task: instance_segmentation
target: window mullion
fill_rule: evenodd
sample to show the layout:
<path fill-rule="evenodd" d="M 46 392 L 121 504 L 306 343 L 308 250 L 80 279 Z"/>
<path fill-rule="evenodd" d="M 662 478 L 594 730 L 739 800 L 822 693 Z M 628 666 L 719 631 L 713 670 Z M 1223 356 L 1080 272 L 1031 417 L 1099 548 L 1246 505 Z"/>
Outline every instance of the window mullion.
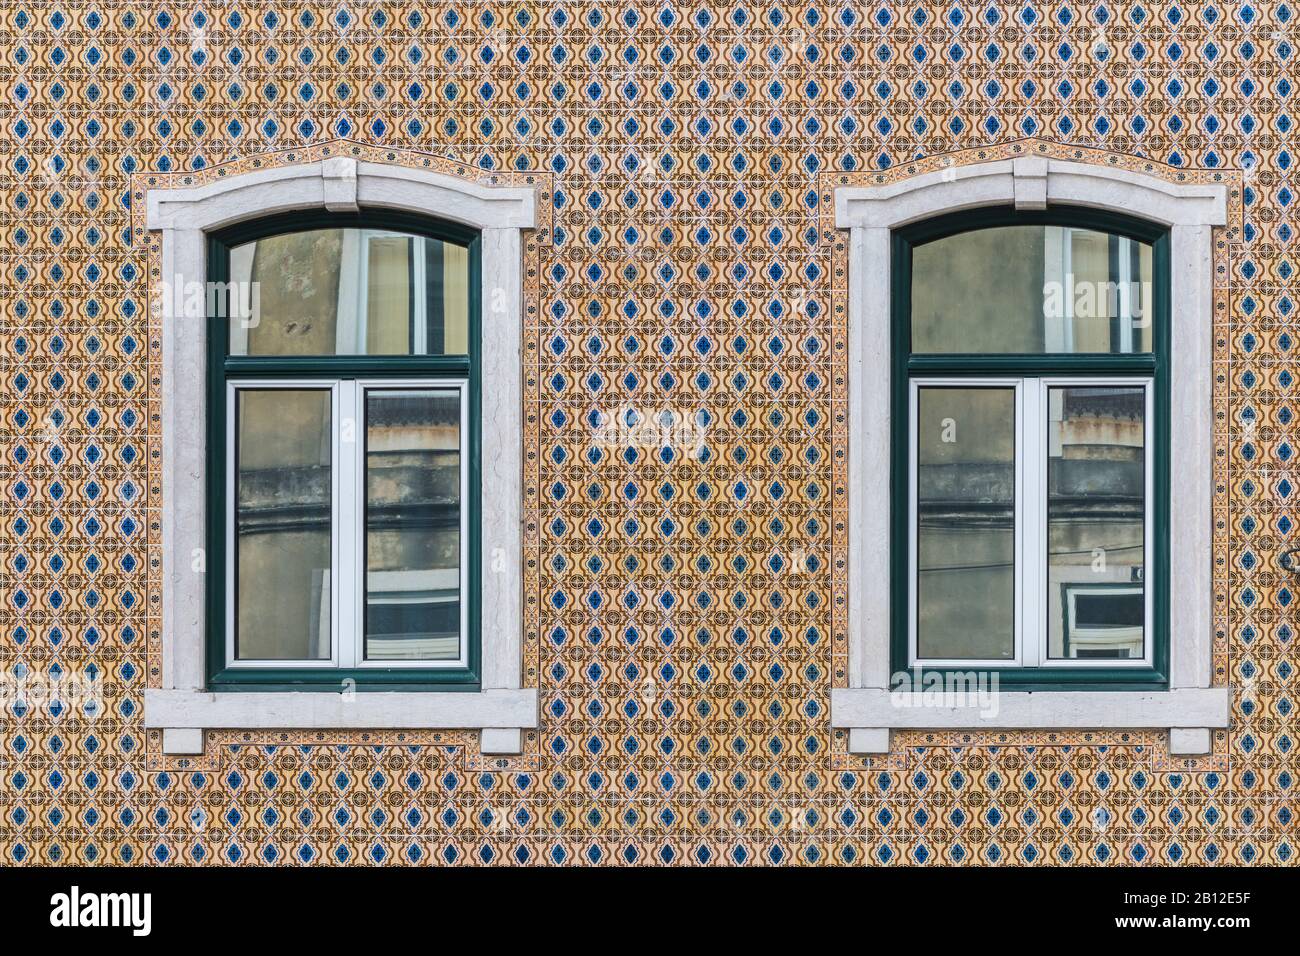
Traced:
<path fill-rule="evenodd" d="M 339 411 L 336 444 L 338 456 L 338 477 L 334 516 L 336 550 L 335 559 L 336 576 L 335 651 L 339 668 L 353 668 L 357 662 L 357 630 L 358 582 L 359 574 L 357 530 L 358 484 L 357 480 L 361 425 L 358 410 L 358 395 L 360 390 L 354 380 L 343 379 L 337 385 Z"/>
<path fill-rule="evenodd" d="M 1044 576 L 1046 537 L 1044 499 L 1046 450 L 1044 444 L 1044 385 L 1041 379 L 1029 376 L 1021 384 L 1021 425 L 1019 437 L 1021 486 L 1018 493 L 1020 526 L 1017 533 L 1020 544 L 1016 577 L 1017 589 L 1020 596 L 1017 628 L 1020 640 L 1019 657 L 1022 667 L 1038 667 L 1042 660 L 1043 620 L 1046 582 Z"/>

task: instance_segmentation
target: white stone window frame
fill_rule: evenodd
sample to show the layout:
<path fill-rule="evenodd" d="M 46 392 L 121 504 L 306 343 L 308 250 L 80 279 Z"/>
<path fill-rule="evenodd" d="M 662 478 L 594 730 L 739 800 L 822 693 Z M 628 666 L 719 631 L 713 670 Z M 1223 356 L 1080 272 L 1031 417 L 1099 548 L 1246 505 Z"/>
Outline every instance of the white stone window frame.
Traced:
<path fill-rule="evenodd" d="M 831 690 L 831 726 L 849 731 L 848 750 L 858 754 L 889 753 L 892 730 L 1168 730 L 1171 755 L 1208 754 L 1214 729 L 1229 726 L 1230 690 L 1212 686 L 1212 573 L 1213 421 L 1212 405 L 1213 265 L 1212 228 L 1226 224 L 1227 190 L 1222 184 L 1184 184 L 1125 169 L 1036 156 L 947 168 L 879 186 L 845 186 L 834 189 L 836 228 L 850 230 L 849 323 L 849 686 Z M 987 715 L 978 703 L 926 701 L 923 694 L 891 690 L 891 508 L 907 506 L 891 499 L 891 235 L 897 228 L 949 213 L 992 205 L 1027 210 L 1069 205 L 1113 211 L 1170 228 L 1171 336 L 1171 461 L 1181 463 L 1171 474 L 1170 555 L 1170 671 L 1167 691 L 1000 691 L 996 715 Z"/>
<path fill-rule="evenodd" d="M 399 211 L 465 224 L 479 231 L 481 252 L 482 382 L 482 458 L 481 690 L 474 692 L 213 692 L 206 689 L 206 575 L 193 570 L 194 555 L 206 548 L 207 430 L 207 319 L 164 314 L 162 337 L 162 687 L 145 690 L 144 726 L 161 729 L 165 754 L 201 754 L 205 730 L 431 729 L 478 730 L 483 754 L 519 754 L 524 731 L 539 726 L 538 690 L 522 687 L 522 231 L 536 226 L 536 190 L 525 187 L 489 186 L 426 170 L 339 157 L 239 174 L 199 186 L 148 190 L 145 228 L 162 231 L 161 272 L 165 289 L 201 288 L 207 280 L 208 234 L 235 224 L 302 209 L 352 213 L 366 208 Z"/>

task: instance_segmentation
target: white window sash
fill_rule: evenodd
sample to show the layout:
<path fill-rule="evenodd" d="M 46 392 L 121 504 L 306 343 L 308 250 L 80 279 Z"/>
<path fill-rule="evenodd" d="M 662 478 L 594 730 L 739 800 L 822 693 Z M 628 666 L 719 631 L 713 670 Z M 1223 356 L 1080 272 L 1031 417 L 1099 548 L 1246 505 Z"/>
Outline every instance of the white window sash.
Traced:
<path fill-rule="evenodd" d="M 908 522 L 908 662 L 910 667 L 965 669 L 1025 669 L 1043 667 L 1085 670 L 1091 668 L 1149 668 L 1154 662 L 1155 496 L 1154 380 L 1149 376 L 1093 376 L 961 377 L 918 377 L 909 380 Z M 919 390 L 926 387 L 1011 388 L 1015 390 L 1016 497 L 1015 501 L 1014 656 L 1010 659 L 969 659 L 921 658 L 918 653 Z M 1131 659 L 1050 658 L 1047 616 L 1049 606 L 1047 549 L 1048 533 L 1048 396 L 1052 387 L 1141 386 L 1144 393 L 1143 454 L 1144 463 L 1143 572 L 1144 616 L 1143 657 Z"/>

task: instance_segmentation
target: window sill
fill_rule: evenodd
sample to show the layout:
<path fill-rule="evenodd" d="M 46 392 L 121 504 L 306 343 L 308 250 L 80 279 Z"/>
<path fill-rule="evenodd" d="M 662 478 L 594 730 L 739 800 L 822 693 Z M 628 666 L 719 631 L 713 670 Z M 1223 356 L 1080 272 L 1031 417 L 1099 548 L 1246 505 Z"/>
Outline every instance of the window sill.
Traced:
<path fill-rule="evenodd" d="M 1120 730 L 1169 729 L 1171 754 L 1208 753 L 1211 729 L 1228 727 L 1230 707 L 1229 688 L 1183 688 L 1165 691 L 1001 691 L 968 703 L 945 702 L 941 690 L 933 693 L 897 693 L 877 688 L 833 688 L 831 710 L 832 727 L 850 730 L 850 752 L 865 754 L 890 752 L 890 730 L 1052 730 L 1069 729 Z"/>
<path fill-rule="evenodd" d="M 491 689 L 472 693 L 364 692 L 343 694 L 312 691 L 215 693 L 191 690 L 146 689 L 145 694 L 145 727 L 163 729 L 163 751 L 169 754 L 202 753 L 204 729 L 302 730 L 307 729 L 354 730 L 413 729 L 481 730 L 483 753 L 504 754 L 521 752 L 522 730 L 537 728 L 539 721 L 537 689 Z"/>

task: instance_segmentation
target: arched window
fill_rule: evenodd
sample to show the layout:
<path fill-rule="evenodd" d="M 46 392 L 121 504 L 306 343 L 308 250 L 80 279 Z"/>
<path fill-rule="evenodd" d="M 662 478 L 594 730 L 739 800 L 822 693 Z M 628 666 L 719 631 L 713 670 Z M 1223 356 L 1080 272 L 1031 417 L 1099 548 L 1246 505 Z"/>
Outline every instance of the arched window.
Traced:
<path fill-rule="evenodd" d="M 437 171 L 427 156 L 385 150 L 383 162 L 354 145 L 324 147 L 314 160 L 294 151 L 262 157 L 243 172 L 225 167 L 166 177 L 132 198 L 146 209 L 145 228 L 159 233 L 151 300 L 161 323 L 160 376 L 160 649 L 144 697 L 144 725 L 160 730 L 165 754 L 200 754 L 207 730 L 477 730 L 483 754 L 518 753 L 539 716 L 535 680 L 524 675 L 523 554 L 524 275 L 537 269 L 522 234 L 536 226 L 537 190 Z"/>
<path fill-rule="evenodd" d="M 1019 156 L 835 188 L 836 225 L 848 231 L 847 573 L 848 665 L 832 694 L 831 723 L 847 733 L 851 753 L 886 753 L 894 730 L 1164 729 L 1172 754 L 1204 754 L 1229 717 L 1229 691 L 1213 675 L 1212 495 L 1215 486 L 1212 393 L 1213 227 L 1226 224 L 1226 186 L 1106 164 L 1050 158 L 1048 144 L 1028 144 Z"/>
<path fill-rule="evenodd" d="M 317 684 L 476 684 L 478 672 L 478 594 L 480 381 L 479 240 L 475 230 L 429 219 L 372 212 L 294 214 L 255 221 L 212 235 L 209 267 L 229 301 L 209 318 L 209 539 L 214 545 L 209 585 L 208 683 L 213 688 L 260 688 Z"/>
<path fill-rule="evenodd" d="M 907 489 L 907 508 L 897 508 L 893 532 L 896 581 L 894 668 L 996 668 L 1002 686 L 1107 682 L 1111 686 L 1161 685 L 1167 673 L 1168 454 L 1168 231 L 1152 224 L 1084 209 L 1059 207 L 1049 211 L 983 210 L 934 218 L 895 232 L 895 418 L 907 440 L 896 445 L 894 487 Z"/>

